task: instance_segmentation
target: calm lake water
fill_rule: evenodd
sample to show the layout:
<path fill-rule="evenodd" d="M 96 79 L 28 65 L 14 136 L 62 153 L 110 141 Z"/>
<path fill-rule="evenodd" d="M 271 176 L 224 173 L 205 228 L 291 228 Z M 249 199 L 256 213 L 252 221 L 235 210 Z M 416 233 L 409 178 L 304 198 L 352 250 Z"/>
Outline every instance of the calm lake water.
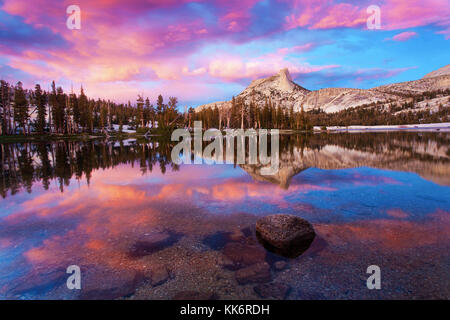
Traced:
<path fill-rule="evenodd" d="M 170 160 L 171 143 L 159 139 L 147 140 L 20 143 L 0 144 L 1 162 L 0 197 L 0 299 L 101 299 L 119 298 L 138 299 L 208 298 L 225 299 L 337 299 L 450 298 L 450 132 L 380 132 L 373 133 L 281 135 L 280 170 L 275 176 L 262 176 L 258 165 L 174 165 Z M 300 257 L 289 259 L 266 251 L 255 238 L 255 222 L 261 217 L 276 213 L 290 213 L 311 221 L 317 235 L 310 247 Z M 66 268 L 77 264 L 81 269 L 82 290 L 68 290 Z M 368 290 L 366 268 L 377 264 L 381 269 L 381 290 Z M 265 279 L 251 279 L 252 267 L 266 262 L 271 268 Z"/>

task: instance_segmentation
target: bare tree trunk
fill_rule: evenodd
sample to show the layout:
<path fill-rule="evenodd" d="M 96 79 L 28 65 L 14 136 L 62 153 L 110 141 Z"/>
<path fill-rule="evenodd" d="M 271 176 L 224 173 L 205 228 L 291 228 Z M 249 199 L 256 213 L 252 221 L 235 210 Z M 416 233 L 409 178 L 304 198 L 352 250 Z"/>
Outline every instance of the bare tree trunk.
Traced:
<path fill-rule="evenodd" d="M 244 129 L 244 104 L 241 104 L 241 129 Z"/>
<path fill-rule="evenodd" d="M 107 121 L 108 129 L 111 129 L 111 125 L 110 110 L 110 104 L 108 101 L 108 110 Z"/>
<path fill-rule="evenodd" d="M 66 96 L 66 111 L 67 115 L 66 120 L 66 130 L 69 135 L 70 133 L 70 103 L 69 96 Z"/>
<path fill-rule="evenodd" d="M 5 181 L 6 175 L 4 174 L 5 158 L 5 153 L 4 144 L 1 144 L 2 162 L 1 166 L 2 184 L 2 189 L 5 190 L 6 190 L 6 179 Z"/>
<path fill-rule="evenodd" d="M 49 113 L 49 133 L 53 133 L 52 120 L 52 108 L 50 104 L 48 106 L 49 111 L 48 115 Z"/>
<path fill-rule="evenodd" d="M 12 123 L 11 110 L 11 106 L 10 102 L 9 89 L 8 90 L 8 94 L 7 92 L 8 96 L 7 102 L 8 108 L 8 126 L 9 134 L 13 133 L 12 132 L 12 126 L 13 128 L 11 121 Z"/>

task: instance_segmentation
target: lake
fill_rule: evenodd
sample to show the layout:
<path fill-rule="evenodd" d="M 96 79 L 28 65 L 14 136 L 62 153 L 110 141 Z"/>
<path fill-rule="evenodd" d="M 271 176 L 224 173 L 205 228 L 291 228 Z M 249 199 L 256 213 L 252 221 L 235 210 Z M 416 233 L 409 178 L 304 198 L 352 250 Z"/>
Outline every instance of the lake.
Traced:
<path fill-rule="evenodd" d="M 174 143 L 160 138 L 117 141 L 91 140 L 0 144 L 1 161 L 0 204 L 0 299 L 9 299 L 276 299 L 449 299 L 450 293 L 450 132 L 378 132 L 374 133 L 288 134 L 280 136 L 280 168 L 277 174 L 270 176 L 261 175 L 259 165 L 206 164 L 198 165 L 173 164 L 169 155 Z M 255 236 L 255 223 L 260 217 L 278 213 L 288 213 L 309 220 L 317 235 L 308 249 L 297 258 L 289 258 L 267 251 Z M 381 290 L 369 290 L 366 285 L 367 267 L 375 264 L 381 269 Z M 65 270 L 72 265 L 80 266 L 81 273 L 81 290 L 69 290 L 66 284 L 69 275 Z M 258 277 L 253 266 L 267 262 L 270 268 L 265 277 Z"/>

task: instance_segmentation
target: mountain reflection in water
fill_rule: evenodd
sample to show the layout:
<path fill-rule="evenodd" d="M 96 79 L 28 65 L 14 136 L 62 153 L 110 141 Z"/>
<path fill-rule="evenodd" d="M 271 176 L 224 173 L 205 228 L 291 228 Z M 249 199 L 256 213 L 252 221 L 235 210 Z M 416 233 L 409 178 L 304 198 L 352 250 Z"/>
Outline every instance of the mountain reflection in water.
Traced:
<path fill-rule="evenodd" d="M 174 143 L 163 139 L 114 141 L 71 141 L 1 144 L 0 219 L 0 298 L 16 299 L 21 298 L 103 298 L 170 299 L 175 297 L 192 296 L 239 299 L 268 298 L 284 299 L 337 298 L 449 298 L 450 190 L 450 133 L 387 132 L 376 133 L 280 135 L 280 170 L 274 176 L 262 176 L 260 165 L 174 165 L 169 157 Z M 317 234 L 310 248 L 298 258 L 288 259 L 267 252 L 258 242 L 254 234 L 254 224 L 259 217 L 275 213 L 288 213 L 300 216 L 313 224 Z M 365 284 L 367 265 L 380 265 L 383 274 L 382 290 L 368 290 Z M 82 269 L 82 291 L 67 290 L 65 269 L 74 263 Z M 238 281 L 246 269 L 266 262 L 271 269 L 265 279 L 254 279 L 244 284 Z"/>

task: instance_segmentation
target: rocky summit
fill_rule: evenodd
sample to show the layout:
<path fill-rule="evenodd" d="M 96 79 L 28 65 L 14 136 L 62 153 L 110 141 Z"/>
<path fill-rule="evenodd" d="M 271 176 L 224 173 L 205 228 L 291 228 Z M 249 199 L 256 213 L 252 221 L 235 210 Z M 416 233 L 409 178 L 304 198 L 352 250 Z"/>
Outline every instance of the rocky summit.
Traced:
<path fill-rule="evenodd" d="M 289 108 L 293 107 L 295 111 L 299 111 L 303 105 L 305 111 L 321 109 L 323 111 L 329 113 L 336 112 L 350 108 L 373 104 L 374 103 L 388 103 L 394 101 L 402 103 L 408 101 L 410 95 L 439 90 L 445 90 L 450 88 L 450 65 L 448 65 L 425 75 L 422 79 L 385 85 L 369 89 L 343 88 L 327 88 L 311 91 L 295 83 L 292 78 L 287 68 L 281 70 L 275 75 L 265 78 L 253 80 L 247 88 L 235 97 L 247 104 L 253 103 L 262 108 L 270 97 L 272 105 L 276 106 L 280 105 L 283 108 Z M 231 107 L 231 101 L 220 101 L 199 106 L 196 109 L 196 112 L 209 107 L 213 108 L 216 106 L 220 109 L 227 109 Z M 448 96 L 443 98 L 438 98 L 438 101 L 430 101 L 428 105 L 432 107 L 448 100 Z M 419 104 L 413 108 L 420 109 Z"/>
<path fill-rule="evenodd" d="M 258 107 L 263 107 L 267 99 L 270 98 L 272 103 L 276 105 L 281 105 L 288 108 L 292 106 L 296 109 L 300 108 L 299 102 L 303 100 L 310 91 L 304 88 L 292 81 L 292 78 L 287 68 L 280 70 L 276 75 L 261 79 L 253 80 L 249 86 L 235 98 L 240 99 L 247 104 L 254 102 Z M 195 109 L 198 111 L 210 107 L 226 108 L 226 109 L 231 107 L 231 101 L 221 101 L 200 106 Z"/>

